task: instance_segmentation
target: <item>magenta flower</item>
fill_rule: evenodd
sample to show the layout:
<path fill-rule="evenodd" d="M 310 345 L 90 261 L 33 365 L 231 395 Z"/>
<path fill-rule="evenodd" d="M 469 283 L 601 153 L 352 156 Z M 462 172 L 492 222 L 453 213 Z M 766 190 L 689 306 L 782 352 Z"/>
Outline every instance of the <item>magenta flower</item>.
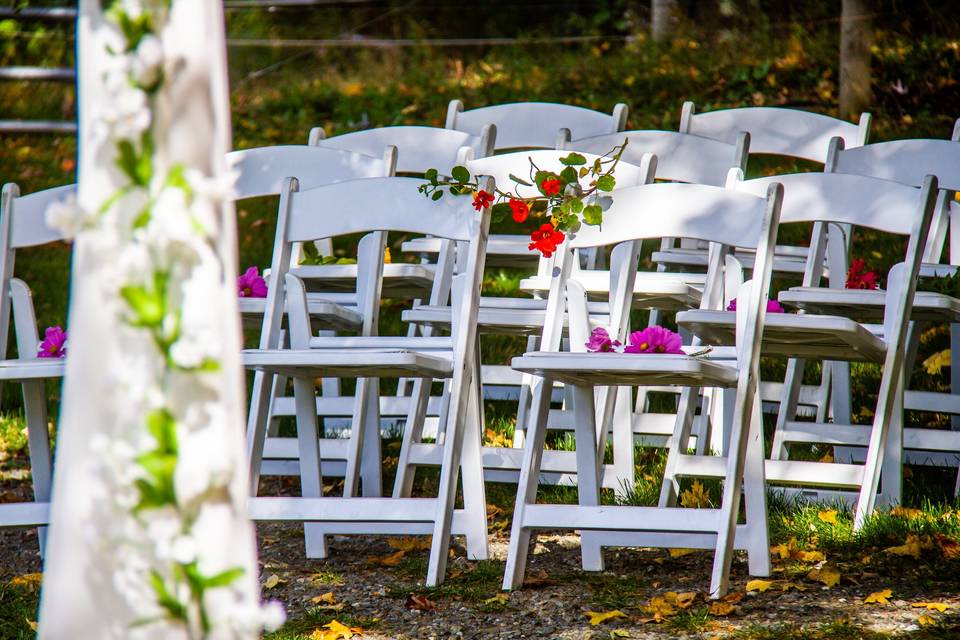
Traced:
<path fill-rule="evenodd" d="M 615 347 L 620 347 L 621 343 L 617 340 L 612 340 L 604 328 L 598 327 L 593 330 L 589 339 L 585 345 L 588 352 L 608 352 L 615 351 Z"/>
<path fill-rule="evenodd" d="M 655 325 L 630 334 L 629 343 L 624 349 L 624 353 L 648 353 L 671 354 L 684 354 L 681 349 L 682 343 L 680 335 L 658 325 Z"/>
<path fill-rule="evenodd" d="M 66 356 L 66 351 L 67 333 L 59 326 L 45 328 L 45 338 L 38 346 L 37 358 L 62 358 Z"/>
<path fill-rule="evenodd" d="M 777 300 L 767 300 L 766 311 L 769 313 L 785 313 L 785 310 Z M 736 297 L 729 302 L 726 311 L 737 311 Z"/>
<path fill-rule="evenodd" d="M 252 266 L 247 269 L 245 273 L 238 277 L 237 282 L 238 295 L 241 297 L 254 298 L 266 298 L 268 290 L 267 285 L 263 277 L 260 276 L 257 266 Z"/>

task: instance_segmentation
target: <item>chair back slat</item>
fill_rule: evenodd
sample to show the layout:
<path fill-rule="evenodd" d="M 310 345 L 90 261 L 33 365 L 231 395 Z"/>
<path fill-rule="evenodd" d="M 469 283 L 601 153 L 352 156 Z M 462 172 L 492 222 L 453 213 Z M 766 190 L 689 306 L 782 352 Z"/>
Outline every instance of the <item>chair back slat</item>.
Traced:
<path fill-rule="evenodd" d="M 496 149 L 531 148 L 554 148 L 558 130 L 564 127 L 570 129 L 575 137 L 579 138 L 618 132 L 626 125 L 627 106 L 619 103 L 610 114 L 570 105 L 539 102 L 528 102 L 501 104 L 464 111 L 462 103 L 456 99 L 449 104 L 446 128 L 479 135 L 486 124 L 494 124 L 497 128 Z"/>
<path fill-rule="evenodd" d="M 748 141 L 743 133 L 733 144 L 711 138 L 670 131 L 627 131 L 618 133 L 573 140 L 565 144 L 564 148 L 582 153 L 603 154 L 628 139 L 628 145 L 621 159 L 637 165 L 643 154 L 651 153 L 657 156 L 657 179 L 665 180 L 723 186 L 729 169 L 735 167 L 745 170 Z"/>
<path fill-rule="evenodd" d="M 14 198 L 12 209 L 13 213 L 10 244 L 10 248 L 20 248 L 41 245 L 66 239 L 62 231 L 48 225 L 46 213 L 49 206 L 55 203 L 65 201 L 76 194 L 76 185 L 65 185 Z"/>
<path fill-rule="evenodd" d="M 239 174 L 235 187 L 236 199 L 240 199 L 279 194 L 285 177 L 297 177 L 302 189 L 310 189 L 321 184 L 359 178 L 383 176 L 391 174 L 390 158 L 386 157 L 382 147 L 377 157 L 364 154 L 304 145 L 283 145 L 271 147 L 263 147 L 237 151 L 227 154 L 228 162 Z"/>
<path fill-rule="evenodd" d="M 838 136 L 842 138 L 849 149 L 866 143 L 869 130 L 870 114 L 863 114 L 858 125 L 825 115 L 801 110 L 773 107 L 748 107 L 718 110 L 696 114 L 693 103 L 688 102 L 683 105 L 680 128 L 681 132 L 734 142 L 737 132 L 745 131 L 751 134 L 751 153 L 785 155 L 823 163 L 826 159 L 831 138 Z"/>
<path fill-rule="evenodd" d="M 496 127 L 488 125 L 481 129 L 481 135 L 449 129 L 421 126 L 394 126 L 363 130 L 314 141 L 316 146 L 360 153 L 376 157 L 381 156 L 386 146 L 395 146 L 398 150 L 396 171 L 403 173 L 422 173 L 431 168 L 447 172 L 457 164 L 463 147 L 471 149 L 474 157 L 484 157 L 492 153 Z"/>
<path fill-rule="evenodd" d="M 620 189 L 613 194 L 613 204 L 604 212 L 602 226 L 583 225 L 570 241 L 571 248 L 582 248 L 615 244 L 629 240 L 664 237 L 683 237 L 718 242 L 729 245 L 756 248 L 767 200 L 746 193 L 714 186 L 676 183 L 659 183 Z"/>
<path fill-rule="evenodd" d="M 869 144 L 855 148 L 837 149 L 833 170 L 842 173 L 850 173 L 875 177 L 920 187 L 927 175 L 936 175 L 941 189 L 960 190 L 960 142 L 935 139 L 909 139 Z"/>
<path fill-rule="evenodd" d="M 784 189 L 781 223 L 807 222 L 814 221 L 841 223 L 872 228 L 880 231 L 901 235 L 910 235 L 914 228 L 920 194 L 917 188 L 882 179 L 850 174 L 809 172 L 758 178 L 744 181 L 737 185 L 738 190 L 760 195 L 764 193 L 770 184 L 776 182 L 782 184 Z"/>
<path fill-rule="evenodd" d="M 447 195 L 436 203 L 417 191 L 423 179 L 400 177 L 382 177 L 347 181 L 290 193 L 290 218 L 287 229 L 287 242 L 305 241 L 348 234 L 385 230 L 415 233 L 455 240 L 469 240 L 476 234 L 472 227 L 476 220 L 462 213 L 471 209 L 471 197 Z M 354 211 L 371 212 L 371 215 L 350 215 Z"/>

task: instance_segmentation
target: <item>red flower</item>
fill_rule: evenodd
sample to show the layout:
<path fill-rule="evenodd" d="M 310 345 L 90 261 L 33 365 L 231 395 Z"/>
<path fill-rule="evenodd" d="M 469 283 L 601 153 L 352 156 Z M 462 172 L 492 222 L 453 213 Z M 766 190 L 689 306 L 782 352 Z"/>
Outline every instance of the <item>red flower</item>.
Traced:
<path fill-rule="evenodd" d="M 539 250 L 543 256 L 549 258 L 565 238 L 564 233 L 554 228 L 552 224 L 545 223 L 537 230 L 531 233 L 531 241 L 528 247 L 529 250 Z"/>
<path fill-rule="evenodd" d="M 845 285 L 847 289 L 866 289 L 870 290 L 878 288 L 877 275 L 872 271 L 864 271 L 865 267 L 865 263 L 863 259 L 854 259 L 848 271 Z"/>
<path fill-rule="evenodd" d="M 487 207 L 494 201 L 494 196 L 483 190 L 480 190 L 474 194 L 473 206 L 478 211 Z"/>
<path fill-rule="evenodd" d="M 556 195 L 560 192 L 562 184 L 559 179 L 546 179 L 541 182 L 540 186 L 543 192 L 547 196 L 551 196 Z"/>
<path fill-rule="evenodd" d="M 529 212 L 529 207 L 526 202 L 516 199 L 510 198 L 509 205 L 512 211 L 512 216 L 515 222 L 522 223 L 527 219 Z"/>

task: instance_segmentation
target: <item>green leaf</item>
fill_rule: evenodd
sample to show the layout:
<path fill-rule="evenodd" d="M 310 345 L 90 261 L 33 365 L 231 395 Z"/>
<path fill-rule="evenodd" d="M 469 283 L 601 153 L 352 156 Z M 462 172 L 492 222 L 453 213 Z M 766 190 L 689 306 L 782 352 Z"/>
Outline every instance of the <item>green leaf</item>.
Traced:
<path fill-rule="evenodd" d="M 153 436 L 157 443 L 157 448 L 162 451 L 172 453 L 176 453 L 177 449 L 176 426 L 176 422 L 172 414 L 165 409 L 161 408 L 149 412 L 146 417 L 147 428 L 149 433 Z"/>
<path fill-rule="evenodd" d="M 132 143 L 128 140 L 122 139 L 117 144 L 118 157 L 116 159 L 116 163 L 118 167 L 133 184 L 143 186 L 140 180 L 138 172 L 138 160 L 136 151 Z"/>
<path fill-rule="evenodd" d="M 181 162 L 171 167 L 167 177 L 167 185 L 176 188 L 183 190 L 188 196 L 192 196 L 193 193 L 191 188 L 184 175 L 185 169 L 184 165 Z"/>
<path fill-rule="evenodd" d="M 561 181 L 565 184 L 578 183 L 578 177 L 576 169 L 572 167 L 567 167 L 561 171 L 560 176 Z"/>
<path fill-rule="evenodd" d="M 470 181 L 470 172 L 464 167 L 459 165 L 452 168 L 451 174 L 452 178 L 458 182 L 463 183 Z"/>
<path fill-rule="evenodd" d="M 303 254 L 308 258 L 315 259 L 319 257 L 319 252 L 316 246 L 313 242 L 305 242 L 301 245 Z"/>
<path fill-rule="evenodd" d="M 143 286 L 127 286 L 121 288 L 120 293 L 136 316 L 135 322 L 138 326 L 153 327 L 159 326 L 163 321 L 165 306 L 163 297 L 156 292 L 148 292 Z"/>
<path fill-rule="evenodd" d="M 153 481 L 151 487 L 169 498 L 173 496 L 173 477 L 177 462 L 177 455 L 157 452 L 143 453 L 135 459 Z"/>
<path fill-rule="evenodd" d="M 590 170 L 586 167 L 581 167 L 578 172 L 579 177 L 582 178 L 586 176 L 590 173 Z"/>
<path fill-rule="evenodd" d="M 573 213 L 582 213 L 584 206 L 582 200 L 576 198 L 572 198 L 569 202 L 569 210 Z"/>
<path fill-rule="evenodd" d="M 214 588 L 228 586 L 243 575 L 245 571 L 243 567 L 235 567 L 212 576 L 203 578 L 204 585 L 208 588 Z"/>
<path fill-rule="evenodd" d="M 150 575 L 150 583 L 157 597 L 157 601 L 168 613 L 173 618 L 179 620 L 187 621 L 187 614 L 186 607 L 174 598 L 172 594 L 168 591 L 161 575 L 155 570 L 151 570 Z"/>
<path fill-rule="evenodd" d="M 442 190 L 436 190 L 431 196 L 432 201 L 437 201 L 443 197 L 444 193 Z"/>
<path fill-rule="evenodd" d="M 429 168 L 424 174 L 424 178 L 432 184 L 437 184 L 438 170 L 434 168 Z"/>
<path fill-rule="evenodd" d="M 605 192 L 609 192 L 613 190 L 615 186 L 615 179 L 613 175 L 608 174 L 601 176 L 597 179 L 597 190 Z"/>
<path fill-rule="evenodd" d="M 576 152 L 572 152 L 565 157 L 560 159 L 561 163 L 568 166 L 577 166 L 586 164 L 586 158 L 582 155 Z"/>
<path fill-rule="evenodd" d="M 515 183 L 529 187 L 534 185 L 529 182 L 518 177 L 511 173 L 512 174 L 508 174 L 509 179 L 513 180 Z"/>
<path fill-rule="evenodd" d="M 593 225 L 600 225 L 602 221 L 602 208 L 598 205 L 593 204 L 586 206 L 583 210 L 583 219 L 586 224 Z"/>

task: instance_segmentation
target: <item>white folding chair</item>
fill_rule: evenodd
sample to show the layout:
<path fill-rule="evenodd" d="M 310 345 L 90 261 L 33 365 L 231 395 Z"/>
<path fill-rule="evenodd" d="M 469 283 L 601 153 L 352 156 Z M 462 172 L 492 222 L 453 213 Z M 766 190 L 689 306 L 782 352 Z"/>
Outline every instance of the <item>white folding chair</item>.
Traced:
<path fill-rule="evenodd" d="M 334 184 L 299 193 L 295 178 L 285 182 L 278 218 L 278 244 L 284 248 L 274 256 L 260 349 L 244 352 L 245 365 L 263 372 L 288 376 L 294 380 L 302 498 L 252 498 L 251 514 L 254 519 L 315 521 L 307 527 L 307 556 L 327 555 L 325 535 L 336 533 L 433 534 L 427 585 L 442 582 L 451 532 L 467 534 L 468 555 L 480 559 L 487 557 L 485 498 L 479 454 L 481 421 L 475 369 L 476 345 L 476 319 L 486 240 L 489 226 L 489 210 L 474 212 L 468 199 L 447 198 L 437 203 L 425 198 L 416 190 L 421 181 L 410 178 L 375 178 Z M 385 232 L 427 233 L 466 244 L 466 265 L 454 281 L 452 295 L 460 310 L 451 337 L 312 337 L 303 281 L 287 270 L 293 243 L 369 231 L 359 249 L 360 297 L 379 303 Z M 377 381 L 380 376 L 451 379 L 447 400 L 438 498 L 353 498 L 358 478 L 359 461 L 369 424 L 378 425 Z M 316 377 L 358 377 L 357 400 L 349 442 L 344 497 L 323 497 L 314 387 Z M 285 305 L 289 310 L 291 349 L 280 349 L 279 324 Z M 454 501 L 462 462 L 465 509 L 454 512 Z M 261 442 L 265 427 L 264 415 L 250 417 L 256 427 L 253 442 Z M 259 405 L 263 407 L 270 391 L 261 387 Z"/>
<path fill-rule="evenodd" d="M 787 440 L 830 443 L 836 438 L 847 440 L 855 431 L 867 448 L 865 465 L 775 459 L 766 462 L 766 478 L 772 483 L 859 491 L 854 524 L 859 528 L 874 508 L 882 468 L 884 473 L 883 490 L 887 501 L 900 499 L 900 459 L 902 448 L 902 408 L 905 344 L 916 283 L 936 198 L 936 179 L 928 176 L 921 190 L 884 180 L 846 174 L 824 173 L 800 173 L 738 182 L 737 189 L 756 194 L 764 191 L 774 180 L 784 186 L 782 222 L 826 222 L 868 227 L 884 232 L 908 236 L 905 260 L 889 271 L 882 327 L 871 327 L 842 316 L 769 314 L 764 330 L 762 348 L 764 355 L 791 357 L 781 405 L 788 417 L 796 407 L 800 380 L 796 363 L 805 358 L 882 363 L 882 379 L 872 425 L 829 424 L 810 431 L 818 437 L 791 435 Z M 732 312 L 696 310 L 678 313 L 677 320 L 708 344 L 728 344 L 733 340 L 734 321 Z M 819 278 L 816 267 L 822 264 L 822 246 L 818 242 L 812 246 L 806 285 Z M 810 423 L 788 422 L 777 427 L 788 430 L 807 430 Z"/>
<path fill-rule="evenodd" d="M 765 575 L 770 571 L 762 456 L 762 428 L 758 393 L 759 343 L 763 328 L 773 249 L 777 231 L 781 193 L 780 187 L 771 187 L 765 198 L 705 185 L 653 184 L 621 190 L 605 215 L 603 230 L 589 228 L 567 242 L 559 254 L 540 351 L 513 359 L 513 367 L 537 375 L 503 586 L 505 590 L 521 586 L 532 530 L 548 528 L 576 529 L 592 534 L 592 543 L 582 547 L 584 569 L 603 570 L 601 546 L 629 545 L 716 548 L 710 591 L 715 597 L 725 592 L 734 543 L 749 550 L 751 573 Z M 591 330 L 584 287 L 571 277 L 574 249 L 662 237 L 691 237 L 729 245 L 746 243 L 758 250 L 753 286 L 743 287 L 739 295 L 736 349 L 722 359 L 660 354 L 585 353 L 584 345 Z M 606 428 L 599 428 L 613 412 L 614 388 L 649 385 L 735 387 L 731 445 L 727 457 L 685 455 L 690 420 L 678 420 L 670 445 L 669 464 L 679 456 L 701 463 L 685 475 L 724 478 L 723 497 L 720 509 L 679 509 L 675 507 L 603 506 L 599 504 L 599 472 L 602 467 Z M 545 439 L 550 383 L 556 379 L 572 386 L 575 413 L 578 501 L 576 505 L 536 504 L 538 477 Z M 625 341 L 635 268 L 612 271 L 613 301 L 609 334 Z M 569 314 L 571 352 L 558 352 L 564 308 Z M 736 536 L 741 486 L 745 485 L 746 521 Z M 719 263 L 713 262 L 708 275 L 707 290 L 719 285 Z M 628 421 L 613 428 L 632 430 Z M 718 298 L 708 290 L 707 300 Z"/>
<path fill-rule="evenodd" d="M 445 128 L 480 135 L 485 125 L 492 124 L 497 127 L 495 150 L 502 150 L 524 148 L 555 148 L 560 128 L 567 128 L 578 138 L 600 135 L 622 131 L 626 125 L 628 106 L 620 102 L 614 106 L 612 113 L 608 114 L 577 106 L 554 103 L 534 102 L 507 103 L 465 110 L 462 101 L 454 99 L 448 104 Z"/>
<path fill-rule="evenodd" d="M 826 166 L 828 171 L 881 178 L 912 186 L 921 186 L 926 175 L 936 175 L 940 189 L 933 219 L 922 258 L 921 274 L 953 273 L 960 258 L 960 229 L 951 225 L 960 218 L 960 205 L 953 196 L 960 186 L 960 122 L 959 120 L 952 140 L 920 139 L 900 140 L 871 144 L 848 150 L 836 139 Z M 904 410 L 947 412 L 953 415 L 954 432 L 936 432 L 925 429 L 906 428 L 904 432 L 905 455 L 912 463 L 960 466 L 960 433 L 955 432 L 960 425 L 960 403 L 953 394 L 907 391 L 904 398 Z M 883 319 L 886 292 L 879 290 L 853 290 L 815 287 L 795 287 L 781 293 L 782 303 L 815 313 L 844 315 L 872 323 Z M 960 301 L 948 295 L 931 292 L 918 292 L 914 299 L 911 316 L 915 324 L 908 342 L 906 370 L 911 372 L 916 355 L 921 325 L 927 323 L 951 323 L 952 389 L 960 389 L 960 359 Z M 793 431 L 784 428 L 775 435 L 774 455 L 782 453 Z M 835 451 L 836 460 L 862 458 L 863 450 L 838 447 Z M 951 245 L 946 253 L 950 265 L 941 265 L 949 228 Z M 794 418 L 785 407 L 778 423 L 792 422 Z M 842 252 L 846 264 L 846 243 L 839 242 L 838 252 Z M 835 416 L 835 421 L 845 423 L 851 419 L 847 416 Z M 845 370 L 834 375 L 849 374 Z"/>
<path fill-rule="evenodd" d="M 21 383 L 27 430 L 34 503 L 0 503 L 0 527 L 21 527 L 48 524 L 50 495 L 52 479 L 52 461 L 48 430 L 48 411 L 45 384 L 47 380 L 63 378 L 64 361 L 60 359 L 37 358 L 39 333 L 30 289 L 24 281 L 14 277 L 15 253 L 19 249 L 66 240 L 62 232 L 49 226 L 46 221 L 46 210 L 52 205 L 75 197 L 76 185 L 61 186 L 21 196 L 16 184 L 8 183 L 3 186 L 0 207 L 0 344 L 4 350 L 0 364 L 0 381 Z M 8 358 L 6 350 L 12 315 L 18 358 Z M 41 553 L 44 545 L 45 526 L 38 531 Z"/>

